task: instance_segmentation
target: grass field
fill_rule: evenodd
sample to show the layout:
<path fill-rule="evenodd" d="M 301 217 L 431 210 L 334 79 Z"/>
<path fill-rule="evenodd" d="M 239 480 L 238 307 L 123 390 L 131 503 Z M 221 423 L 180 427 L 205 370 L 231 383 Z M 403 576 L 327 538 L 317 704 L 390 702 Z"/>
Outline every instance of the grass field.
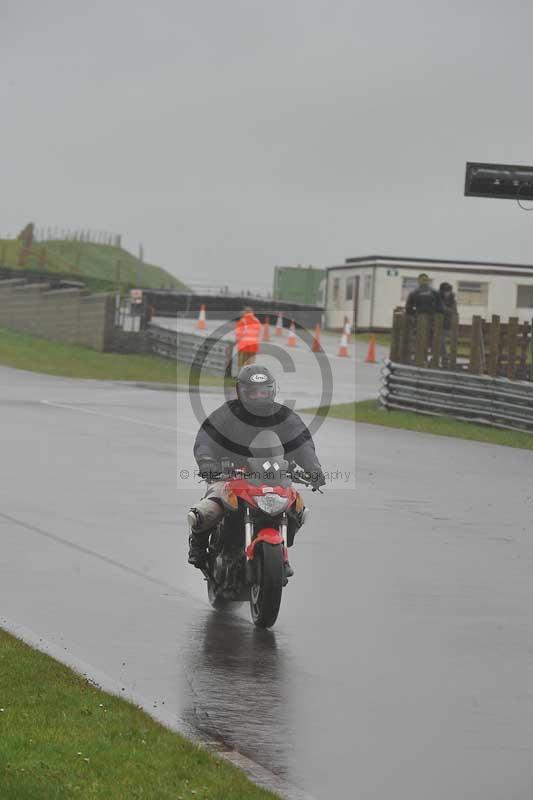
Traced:
<path fill-rule="evenodd" d="M 162 268 L 151 264 L 143 264 L 140 268 L 138 259 L 125 249 L 108 245 L 69 241 L 54 241 L 35 244 L 28 257 L 26 266 L 19 267 L 19 242 L 15 240 L 0 240 L 0 264 L 15 269 L 23 274 L 30 274 L 34 271 L 55 273 L 78 280 L 89 277 L 94 285 L 109 289 L 115 286 L 136 286 L 139 282 L 142 287 L 158 289 L 187 289 L 185 285 L 175 277 Z M 44 267 L 40 262 L 40 254 L 45 247 L 47 254 L 47 263 Z"/>
<path fill-rule="evenodd" d="M 160 267 L 144 263 L 139 270 L 139 262 L 137 258 L 123 248 L 89 243 L 80 243 L 68 241 L 62 242 L 55 242 L 45 243 L 51 254 L 56 254 L 70 263 L 77 264 L 81 273 L 96 278 L 104 278 L 123 283 L 138 284 L 137 276 L 141 277 L 139 284 L 148 288 L 186 289 L 185 285 L 175 277 Z"/>
<path fill-rule="evenodd" d="M 54 342 L 28 335 L 0 329 L 0 364 L 11 367 L 65 377 L 174 384 L 187 384 L 189 380 L 189 369 L 188 365 L 148 355 L 126 355 L 111 353 L 101 353 L 84 347 Z M 220 376 L 207 374 L 203 371 L 200 382 L 204 386 L 224 386 L 224 379 Z"/>
<path fill-rule="evenodd" d="M 412 412 L 392 411 L 387 411 L 381 408 L 376 400 L 363 401 L 341 404 L 332 406 L 329 411 L 325 408 L 307 410 L 337 418 L 351 421 L 438 435 L 525 449 L 533 451 L 533 434 L 525 432 L 509 431 L 468 422 L 457 421 L 446 417 L 432 417 Z"/>
<path fill-rule="evenodd" d="M 274 800 L 275 795 L 255 786 L 238 770 L 163 727 L 133 705 L 103 692 L 64 666 L 0 630 L 0 800 L 138 800 Z"/>

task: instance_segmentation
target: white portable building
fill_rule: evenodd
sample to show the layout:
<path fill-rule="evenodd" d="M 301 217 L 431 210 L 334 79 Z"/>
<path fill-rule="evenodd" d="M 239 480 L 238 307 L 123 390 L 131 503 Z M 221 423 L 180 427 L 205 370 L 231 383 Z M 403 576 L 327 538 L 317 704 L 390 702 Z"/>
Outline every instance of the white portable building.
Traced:
<path fill-rule="evenodd" d="M 533 265 L 376 256 L 345 259 L 345 263 L 327 268 L 325 307 L 325 328 L 339 331 L 347 318 L 355 331 L 377 331 L 390 330 L 394 309 L 405 304 L 409 292 L 417 286 L 417 275 L 426 272 L 436 290 L 443 281 L 452 284 L 456 297 L 460 322 L 469 323 L 475 314 L 487 319 L 496 313 L 504 320 L 516 316 L 521 322 L 533 320 Z"/>

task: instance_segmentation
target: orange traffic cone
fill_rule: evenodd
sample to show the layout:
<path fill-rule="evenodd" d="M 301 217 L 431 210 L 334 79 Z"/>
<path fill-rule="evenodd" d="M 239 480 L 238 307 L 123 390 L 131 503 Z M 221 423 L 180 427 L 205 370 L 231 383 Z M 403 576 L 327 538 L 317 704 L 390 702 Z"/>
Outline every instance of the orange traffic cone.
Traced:
<path fill-rule="evenodd" d="M 338 354 L 338 356 L 343 357 L 349 357 L 348 346 L 348 339 L 345 326 L 342 331 L 340 344 Z"/>
<path fill-rule="evenodd" d="M 313 340 L 312 347 L 312 352 L 322 352 L 320 340 L 320 336 L 321 332 L 320 328 L 320 324 L 316 324 Z"/>
<path fill-rule="evenodd" d="M 262 336 L 263 341 L 268 342 L 271 340 L 270 333 L 270 327 L 269 316 L 266 316 L 265 319 L 263 330 L 263 338 Z"/>
<path fill-rule="evenodd" d="M 297 342 L 295 330 L 295 325 L 294 321 L 292 321 L 290 327 L 290 331 L 287 342 L 287 346 L 291 347 L 295 347 L 297 346 Z"/>
<path fill-rule="evenodd" d="M 366 359 L 365 358 L 366 363 L 376 363 L 376 339 L 375 335 L 371 335 L 369 343 L 368 351 Z"/>
<path fill-rule="evenodd" d="M 283 336 L 283 321 L 281 311 L 278 315 L 276 324 L 275 329 L 275 335 L 278 336 Z"/>
<path fill-rule="evenodd" d="M 201 304 L 199 314 L 198 320 L 196 324 L 196 328 L 202 330 L 206 330 L 206 315 L 205 304 Z"/>

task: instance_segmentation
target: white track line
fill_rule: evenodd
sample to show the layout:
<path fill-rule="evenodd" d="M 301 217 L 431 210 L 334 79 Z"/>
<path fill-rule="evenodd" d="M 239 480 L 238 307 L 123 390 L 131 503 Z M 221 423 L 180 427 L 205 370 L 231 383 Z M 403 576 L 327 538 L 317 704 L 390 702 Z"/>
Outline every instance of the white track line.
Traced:
<path fill-rule="evenodd" d="M 64 403 L 59 403 L 54 401 L 40 400 L 41 403 L 48 406 L 106 418 L 115 419 L 123 422 L 165 430 L 169 430 L 175 432 L 191 434 L 191 429 L 183 429 L 173 426 L 150 422 L 125 416 L 102 412 L 76 406 Z"/>

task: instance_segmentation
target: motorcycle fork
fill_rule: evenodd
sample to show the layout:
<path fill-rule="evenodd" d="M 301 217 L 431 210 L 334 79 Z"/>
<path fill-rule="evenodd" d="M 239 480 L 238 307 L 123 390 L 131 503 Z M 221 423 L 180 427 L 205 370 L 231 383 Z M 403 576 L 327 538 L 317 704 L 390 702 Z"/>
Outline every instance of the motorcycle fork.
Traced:
<path fill-rule="evenodd" d="M 285 512 L 282 516 L 280 527 L 280 533 L 283 539 L 283 555 L 284 561 L 288 561 L 287 537 L 288 519 L 287 515 Z"/>
<path fill-rule="evenodd" d="M 250 508 L 246 505 L 244 513 L 245 545 L 245 553 L 252 541 L 253 531 L 253 524 L 252 524 Z M 247 584 L 251 586 L 254 582 L 254 573 L 252 561 L 246 558 L 245 570 L 246 580 Z"/>

